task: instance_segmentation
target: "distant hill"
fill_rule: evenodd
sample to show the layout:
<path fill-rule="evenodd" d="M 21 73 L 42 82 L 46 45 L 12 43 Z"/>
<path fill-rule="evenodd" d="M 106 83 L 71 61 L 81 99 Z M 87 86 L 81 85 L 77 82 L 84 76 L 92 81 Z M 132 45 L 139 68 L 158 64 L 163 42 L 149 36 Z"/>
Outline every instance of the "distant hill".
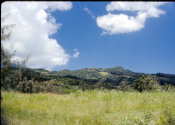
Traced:
<path fill-rule="evenodd" d="M 113 68 L 105 68 L 107 69 L 101 68 L 86 68 L 78 70 L 70 70 L 54 71 L 50 71 L 43 69 L 31 69 L 34 71 L 41 74 L 45 75 L 49 77 L 56 78 L 68 78 L 84 80 L 88 81 L 92 81 L 97 82 L 103 79 L 106 83 L 109 83 L 113 85 L 117 85 L 122 81 L 124 80 L 125 81 L 129 84 L 131 84 L 137 79 L 145 73 L 136 73 L 129 70 L 125 69 L 124 68 L 120 66 L 117 66 Z M 166 83 L 170 84 L 175 86 L 175 74 L 170 74 L 159 73 L 155 74 L 150 74 L 157 76 L 158 80 L 158 82 L 162 85 L 164 85 Z M 144 74 L 147 75 L 149 74 Z"/>

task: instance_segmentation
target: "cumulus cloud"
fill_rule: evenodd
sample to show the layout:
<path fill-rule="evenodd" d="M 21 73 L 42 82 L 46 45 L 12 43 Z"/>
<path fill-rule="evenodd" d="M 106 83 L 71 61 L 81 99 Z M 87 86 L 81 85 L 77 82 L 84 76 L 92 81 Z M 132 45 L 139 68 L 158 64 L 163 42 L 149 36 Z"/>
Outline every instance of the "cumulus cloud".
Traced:
<path fill-rule="evenodd" d="M 95 19 L 95 15 L 89 10 L 90 9 L 86 7 L 82 9 L 89 14 L 93 19 Z"/>
<path fill-rule="evenodd" d="M 106 6 L 106 10 L 109 11 L 121 10 L 122 11 L 147 11 L 151 8 L 155 8 L 160 7 L 158 6 L 165 4 L 162 2 L 112 2 Z"/>
<path fill-rule="evenodd" d="M 72 7 L 72 3 L 70 2 L 45 2 L 46 5 L 47 3 L 48 9 L 49 7 L 51 11 L 60 10 L 61 11 L 70 10 Z"/>
<path fill-rule="evenodd" d="M 149 18 L 153 17 L 156 18 L 165 13 L 163 10 L 158 9 L 159 6 L 164 4 L 166 3 L 160 2 L 110 2 L 106 7 L 106 11 L 108 11 L 108 14 L 106 15 L 100 16 L 96 18 L 97 25 L 101 28 L 103 29 L 102 35 L 103 34 L 115 34 L 128 33 L 138 31 L 144 28 L 146 19 Z M 127 11 L 136 12 L 137 14 L 137 16 L 130 16 L 126 14 L 120 13 L 122 14 L 110 14 L 115 11 L 119 11 L 119 12 L 123 11 Z"/>
<path fill-rule="evenodd" d="M 50 38 L 49 36 L 57 32 L 57 31 L 61 26 L 62 24 L 56 22 L 55 18 L 51 16 L 51 11 L 59 10 L 62 11 L 70 10 L 72 7 L 72 3 L 70 2 L 4 2 L 2 5 L 1 12 L 1 16 L 9 14 L 9 17 L 7 18 L 6 19 L 2 25 L 13 24 L 15 24 L 15 26 L 12 30 L 11 34 L 11 38 L 8 42 L 4 42 L 4 47 L 10 51 L 12 51 L 12 49 L 8 46 L 13 45 L 13 51 L 15 50 L 16 51 L 15 56 L 12 58 L 20 60 L 30 55 L 30 57 L 27 63 L 27 67 L 36 68 L 42 68 L 51 69 L 55 67 L 56 66 L 66 65 L 69 61 L 70 56 L 66 53 L 64 49 L 59 45 L 57 40 L 55 39 Z"/>
<path fill-rule="evenodd" d="M 77 50 L 79 49 L 74 49 L 75 54 L 74 52 L 73 57 L 73 58 L 77 58 L 80 54 L 81 53 Z"/>
<path fill-rule="evenodd" d="M 103 33 L 101 34 L 114 34 L 123 33 L 127 33 L 140 30 L 140 29 L 144 27 L 144 21 L 142 22 L 140 22 L 133 17 L 131 15 L 131 17 L 127 15 L 123 14 L 117 14 L 119 15 L 109 13 L 108 15 L 105 15 L 97 18 L 97 24 L 100 28 L 104 29 Z"/>

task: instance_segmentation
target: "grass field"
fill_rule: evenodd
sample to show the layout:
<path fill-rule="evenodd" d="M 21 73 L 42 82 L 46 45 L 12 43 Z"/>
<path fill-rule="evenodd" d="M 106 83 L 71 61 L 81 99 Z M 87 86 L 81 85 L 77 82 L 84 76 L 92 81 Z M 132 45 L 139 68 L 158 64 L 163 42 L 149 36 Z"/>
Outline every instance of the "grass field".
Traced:
<path fill-rule="evenodd" d="M 3 91 L 1 92 L 3 99 L 1 103 L 1 117 L 3 124 L 10 125 L 175 125 L 175 92 L 146 92 L 140 93 L 136 92 L 132 92 L 110 91 L 106 91 L 94 90 L 92 91 L 77 91 L 77 92 L 65 95 L 59 95 L 46 93 L 32 94 L 23 94 L 15 92 L 7 92 Z"/>

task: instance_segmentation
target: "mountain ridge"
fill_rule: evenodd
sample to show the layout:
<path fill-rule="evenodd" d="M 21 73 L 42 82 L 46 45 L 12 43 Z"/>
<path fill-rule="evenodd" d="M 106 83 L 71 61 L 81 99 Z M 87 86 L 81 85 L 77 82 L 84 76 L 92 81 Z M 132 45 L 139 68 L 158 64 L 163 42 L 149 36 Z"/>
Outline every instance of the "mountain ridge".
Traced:
<path fill-rule="evenodd" d="M 114 84 L 118 84 L 122 81 L 126 81 L 128 84 L 132 84 L 134 81 L 135 80 L 139 78 L 140 76 L 145 75 L 154 75 L 157 77 L 160 84 L 163 85 L 167 83 L 173 85 L 175 85 L 175 74 L 159 73 L 152 74 L 144 73 L 133 72 L 133 71 L 126 69 L 120 66 L 116 66 L 112 68 L 86 68 L 75 70 L 70 70 L 66 69 L 59 71 L 50 71 L 43 69 L 32 69 L 32 70 L 47 76 L 50 76 L 56 78 L 63 78 L 61 77 L 68 78 L 78 79 L 87 80 L 92 80 L 99 81 L 103 79 L 104 79 L 110 83 Z"/>

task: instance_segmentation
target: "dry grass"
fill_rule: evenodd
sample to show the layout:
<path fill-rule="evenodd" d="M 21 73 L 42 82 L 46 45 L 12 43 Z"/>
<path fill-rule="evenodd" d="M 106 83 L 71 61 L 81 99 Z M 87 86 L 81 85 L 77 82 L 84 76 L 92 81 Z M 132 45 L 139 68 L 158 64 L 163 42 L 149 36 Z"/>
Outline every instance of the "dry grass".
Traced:
<path fill-rule="evenodd" d="M 134 92 L 108 91 L 92 90 L 94 91 L 79 91 L 66 95 L 59 95 L 46 93 L 32 94 L 23 94 L 15 92 L 2 92 L 3 100 L 1 104 L 1 111 L 3 123 L 9 125 L 167 125 L 175 125 L 175 92 L 164 92 L 166 91 L 158 92 L 146 92 L 142 93 Z"/>

